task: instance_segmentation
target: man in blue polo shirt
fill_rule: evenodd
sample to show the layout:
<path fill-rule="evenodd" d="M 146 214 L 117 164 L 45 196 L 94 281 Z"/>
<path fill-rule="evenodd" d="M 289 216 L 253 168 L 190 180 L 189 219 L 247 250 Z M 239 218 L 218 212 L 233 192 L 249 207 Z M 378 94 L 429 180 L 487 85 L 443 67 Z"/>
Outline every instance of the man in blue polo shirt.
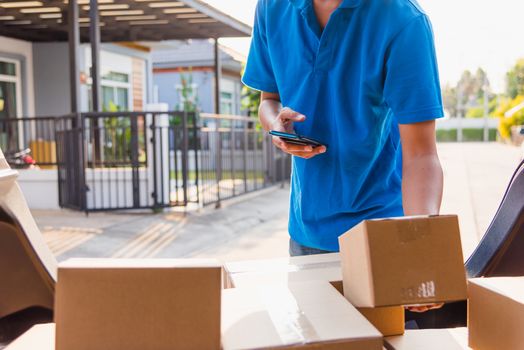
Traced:
<path fill-rule="evenodd" d="M 442 193 L 443 178 L 435 141 L 435 119 L 444 116 L 432 30 L 428 17 L 414 0 L 258 0 L 252 44 L 243 80 L 247 86 L 261 91 L 260 120 L 265 130 L 292 131 L 321 141 L 329 147 L 314 148 L 289 144 L 276 137 L 272 142 L 282 150 L 293 155 L 289 226 L 291 255 L 298 255 L 338 251 L 338 236 L 365 219 L 422 214 L 439 214 Z"/>

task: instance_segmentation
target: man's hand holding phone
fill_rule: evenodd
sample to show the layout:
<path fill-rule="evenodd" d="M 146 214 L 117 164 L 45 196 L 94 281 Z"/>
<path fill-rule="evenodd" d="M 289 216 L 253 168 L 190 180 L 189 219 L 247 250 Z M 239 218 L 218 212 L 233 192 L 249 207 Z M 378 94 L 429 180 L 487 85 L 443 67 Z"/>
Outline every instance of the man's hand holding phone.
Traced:
<path fill-rule="evenodd" d="M 327 150 L 325 146 L 316 147 L 292 144 L 284 141 L 279 137 L 273 135 L 272 140 L 274 145 L 286 153 L 305 159 L 309 159 L 318 155 L 326 152 Z M 294 123 L 305 121 L 306 117 L 303 115 L 286 107 L 281 109 L 279 114 L 271 126 L 272 130 L 288 133 L 294 133 Z"/>

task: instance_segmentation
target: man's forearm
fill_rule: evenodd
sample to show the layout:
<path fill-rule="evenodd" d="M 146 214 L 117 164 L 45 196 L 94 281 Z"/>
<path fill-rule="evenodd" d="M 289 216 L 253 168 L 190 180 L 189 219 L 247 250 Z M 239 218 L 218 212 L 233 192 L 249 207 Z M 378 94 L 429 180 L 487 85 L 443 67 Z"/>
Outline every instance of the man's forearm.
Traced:
<path fill-rule="evenodd" d="M 439 215 L 442 198 L 443 186 L 443 174 L 440 162 L 437 154 L 426 154 L 424 155 L 416 156 L 411 159 L 404 160 L 403 169 L 403 181 L 402 185 L 404 213 L 408 216 L 417 215 Z"/>
<path fill-rule="evenodd" d="M 270 131 L 277 118 L 282 107 L 280 102 L 276 99 L 269 98 L 265 98 L 264 93 L 259 108 L 259 117 L 261 124 L 265 131 Z"/>

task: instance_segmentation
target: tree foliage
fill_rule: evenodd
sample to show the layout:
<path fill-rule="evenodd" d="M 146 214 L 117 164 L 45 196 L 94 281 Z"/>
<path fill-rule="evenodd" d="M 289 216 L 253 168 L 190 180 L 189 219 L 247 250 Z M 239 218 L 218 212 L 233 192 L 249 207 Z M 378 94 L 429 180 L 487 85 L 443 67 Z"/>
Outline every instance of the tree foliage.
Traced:
<path fill-rule="evenodd" d="M 260 91 L 254 90 L 244 85 L 242 89 L 242 109 L 247 111 L 248 115 L 254 117 L 258 117 L 258 110 L 260 103 L 261 99 L 261 95 Z M 244 66 L 242 73 L 242 75 L 245 68 Z"/>
<path fill-rule="evenodd" d="M 524 103 L 524 95 L 519 95 L 512 99 L 508 98 L 504 98 L 495 112 L 495 115 L 500 118 L 499 131 L 501 136 L 505 139 L 511 139 L 511 130 L 513 126 L 524 125 L 524 108 L 518 111 L 509 117 L 505 116 L 506 112 L 523 103 Z"/>
<path fill-rule="evenodd" d="M 447 85 L 443 90 L 443 99 L 444 107 L 452 117 L 457 117 L 462 108 L 466 117 L 477 118 L 484 116 L 484 100 L 485 88 L 487 88 L 490 107 L 490 113 L 494 111 L 496 104 L 496 95 L 489 92 L 489 88 L 490 84 L 486 73 L 482 68 L 478 68 L 475 74 L 468 70 L 464 71 L 460 79 L 455 86 Z"/>
<path fill-rule="evenodd" d="M 514 99 L 519 95 L 524 95 L 524 59 L 519 59 L 513 68 L 507 73 L 506 78 L 507 83 L 506 90 L 507 95 L 512 99 Z"/>

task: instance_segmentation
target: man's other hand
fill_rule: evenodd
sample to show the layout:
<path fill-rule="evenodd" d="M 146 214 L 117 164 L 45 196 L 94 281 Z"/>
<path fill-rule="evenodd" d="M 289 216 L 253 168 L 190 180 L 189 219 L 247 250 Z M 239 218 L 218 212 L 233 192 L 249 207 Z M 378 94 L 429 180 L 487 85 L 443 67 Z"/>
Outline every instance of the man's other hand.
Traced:
<path fill-rule="evenodd" d="M 426 305 L 414 306 L 406 307 L 406 309 L 412 312 L 419 313 L 427 312 L 428 311 L 442 308 L 445 305 L 443 304 L 430 304 Z"/>

